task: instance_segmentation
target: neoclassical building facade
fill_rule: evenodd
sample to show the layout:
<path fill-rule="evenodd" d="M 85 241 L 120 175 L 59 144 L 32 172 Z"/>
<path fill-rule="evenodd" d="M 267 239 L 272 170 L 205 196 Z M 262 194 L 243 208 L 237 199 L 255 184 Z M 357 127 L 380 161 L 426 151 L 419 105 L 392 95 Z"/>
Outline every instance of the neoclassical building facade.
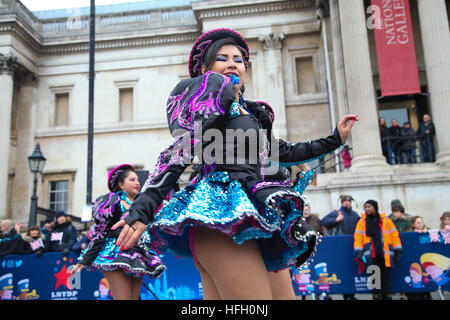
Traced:
<path fill-rule="evenodd" d="M 387 99 L 381 96 L 373 30 L 367 27 L 367 11 L 370 1 L 356 0 L 269 0 L 207 1 L 175 0 L 171 1 L 148 1 L 96 7 L 94 125 L 93 198 L 106 192 L 106 172 L 119 163 L 131 163 L 138 169 L 151 170 L 158 155 L 171 141 L 166 121 L 165 106 L 170 91 L 180 80 L 188 77 L 187 60 L 192 44 L 202 32 L 219 27 L 234 28 L 248 40 L 251 56 L 246 85 L 246 98 L 268 101 L 276 112 L 275 130 L 278 137 L 292 141 L 304 141 L 328 135 L 340 117 L 347 113 L 357 113 L 361 119 L 354 128 L 349 142 L 354 159 L 350 172 L 320 173 L 306 193 L 314 211 L 323 216 L 338 205 L 337 198 L 342 193 L 350 193 L 357 200 L 359 212 L 368 198 L 379 200 L 381 211 L 390 211 L 390 200 L 399 198 L 405 205 L 408 213 L 425 216 L 425 224 L 436 226 L 443 211 L 450 210 L 450 136 L 448 130 L 450 119 L 450 57 L 449 0 L 410 0 L 421 90 L 421 94 Z M 28 167 L 28 157 L 38 142 L 47 161 L 38 185 L 39 207 L 62 209 L 75 216 L 80 216 L 86 201 L 89 64 L 89 8 L 30 12 L 19 0 L 2 0 L 0 7 L 0 86 L 1 97 L 0 120 L 0 219 L 7 218 L 24 223 L 28 221 L 33 177 Z M 389 166 L 382 154 L 377 118 L 400 108 L 416 128 L 424 113 L 430 113 L 436 128 L 436 162 Z"/>

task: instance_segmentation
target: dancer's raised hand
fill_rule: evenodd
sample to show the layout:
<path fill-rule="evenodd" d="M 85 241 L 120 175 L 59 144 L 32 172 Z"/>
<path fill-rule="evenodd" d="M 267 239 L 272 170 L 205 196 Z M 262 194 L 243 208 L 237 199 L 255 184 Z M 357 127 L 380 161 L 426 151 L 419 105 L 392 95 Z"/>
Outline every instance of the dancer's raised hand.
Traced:
<path fill-rule="evenodd" d="M 337 125 L 337 128 L 339 132 L 341 140 L 342 143 L 346 142 L 350 134 L 350 132 L 355 122 L 355 121 L 359 121 L 359 119 L 358 115 L 354 114 L 348 114 L 350 115 L 346 115 L 342 118 L 340 120 Z"/>

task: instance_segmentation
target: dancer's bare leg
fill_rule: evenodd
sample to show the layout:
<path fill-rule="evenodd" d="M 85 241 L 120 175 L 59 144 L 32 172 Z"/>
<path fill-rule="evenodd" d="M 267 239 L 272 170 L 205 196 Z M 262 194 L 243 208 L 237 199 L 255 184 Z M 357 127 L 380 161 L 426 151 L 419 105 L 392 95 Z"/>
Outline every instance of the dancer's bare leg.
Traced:
<path fill-rule="evenodd" d="M 141 290 L 143 279 L 141 278 L 130 278 L 131 280 L 131 294 L 132 300 L 139 300 Z"/>
<path fill-rule="evenodd" d="M 113 271 L 103 272 L 103 274 L 107 279 L 110 286 L 112 295 L 115 300 L 132 300 L 132 291 L 130 278 L 123 271 L 117 270 Z"/>
<path fill-rule="evenodd" d="M 273 300 L 296 300 L 296 296 L 292 284 L 290 273 L 288 268 L 287 268 L 277 272 L 268 272 L 270 282 L 273 296 Z"/>
<path fill-rule="evenodd" d="M 203 266 L 199 264 L 194 260 L 194 263 L 198 271 L 199 271 L 202 283 L 203 299 L 206 300 L 221 300 L 220 296 L 213 280 L 206 270 Z"/>
<path fill-rule="evenodd" d="M 251 299 L 268 300 L 272 299 L 272 293 L 268 274 L 255 240 L 248 241 L 241 245 L 237 245 L 231 238 L 217 231 L 201 228 L 196 235 L 194 247 L 198 259 L 201 264 L 214 283 L 221 298 L 228 300 L 235 299 L 240 300 Z"/>

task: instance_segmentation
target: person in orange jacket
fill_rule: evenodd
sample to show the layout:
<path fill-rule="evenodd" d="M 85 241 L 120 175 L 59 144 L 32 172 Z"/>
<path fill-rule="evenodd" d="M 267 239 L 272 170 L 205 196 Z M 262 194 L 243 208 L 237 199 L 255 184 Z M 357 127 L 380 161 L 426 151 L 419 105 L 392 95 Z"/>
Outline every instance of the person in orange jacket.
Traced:
<path fill-rule="evenodd" d="M 356 259 L 367 267 L 371 265 L 375 265 L 379 267 L 381 275 L 381 287 L 376 287 L 372 290 L 373 300 L 392 300 L 390 289 L 390 280 L 389 275 L 391 270 L 399 260 L 402 254 L 402 247 L 398 231 L 391 219 L 387 218 L 385 213 L 380 214 L 378 211 L 378 203 L 374 200 L 368 200 L 364 205 L 365 213 L 361 214 L 361 217 L 357 224 L 354 235 L 354 247 Z"/>

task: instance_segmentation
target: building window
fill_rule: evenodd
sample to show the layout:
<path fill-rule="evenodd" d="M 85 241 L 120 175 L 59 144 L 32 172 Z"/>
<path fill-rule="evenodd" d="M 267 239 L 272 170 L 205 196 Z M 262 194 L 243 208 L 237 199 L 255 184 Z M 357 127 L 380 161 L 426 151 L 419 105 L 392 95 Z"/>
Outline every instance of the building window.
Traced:
<path fill-rule="evenodd" d="M 56 211 L 61 210 L 66 212 L 68 211 L 69 189 L 69 180 L 61 180 L 57 181 L 49 181 L 49 208 Z"/>
<path fill-rule="evenodd" d="M 317 93 L 315 74 L 314 69 L 313 56 L 306 56 L 304 57 L 298 57 L 295 59 L 297 80 L 297 94 Z"/>
<path fill-rule="evenodd" d="M 288 48 L 290 58 L 287 62 L 285 69 L 286 73 L 286 78 L 290 85 L 286 86 L 286 104 L 290 106 L 295 106 L 327 103 L 326 73 L 323 50 L 315 44 Z"/>
<path fill-rule="evenodd" d="M 67 126 L 69 121 L 68 122 L 69 116 L 69 93 L 56 93 L 55 96 L 55 115 L 54 122 L 55 126 Z"/>
<path fill-rule="evenodd" d="M 41 205 L 52 210 L 63 210 L 70 215 L 72 209 L 73 201 L 74 183 L 76 174 L 76 170 L 70 169 L 66 170 L 57 170 L 45 171 L 42 176 L 42 188 L 39 189 L 40 193 L 39 198 L 43 200 Z"/>
<path fill-rule="evenodd" d="M 133 121 L 133 111 L 134 107 L 133 98 L 133 88 L 120 88 L 119 91 L 119 120 L 120 122 L 124 122 Z"/>

